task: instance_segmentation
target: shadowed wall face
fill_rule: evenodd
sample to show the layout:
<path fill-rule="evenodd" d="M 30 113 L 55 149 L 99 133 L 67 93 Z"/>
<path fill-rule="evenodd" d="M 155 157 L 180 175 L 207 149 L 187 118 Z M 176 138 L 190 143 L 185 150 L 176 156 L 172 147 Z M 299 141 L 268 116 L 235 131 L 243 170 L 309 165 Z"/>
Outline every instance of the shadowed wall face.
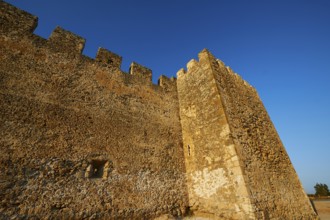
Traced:
<path fill-rule="evenodd" d="M 213 66 L 217 87 L 221 95 L 226 111 L 227 118 L 229 123 L 232 137 L 246 177 L 246 183 L 251 194 L 251 202 L 255 205 L 257 218 L 276 218 L 291 219 L 299 218 L 310 219 L 315 218 L 316 214 L 313 210 L 281 141 L 255 89 L 229 68 L 224 66 L 222 62 L 214 59 L 214 64 Z"/>

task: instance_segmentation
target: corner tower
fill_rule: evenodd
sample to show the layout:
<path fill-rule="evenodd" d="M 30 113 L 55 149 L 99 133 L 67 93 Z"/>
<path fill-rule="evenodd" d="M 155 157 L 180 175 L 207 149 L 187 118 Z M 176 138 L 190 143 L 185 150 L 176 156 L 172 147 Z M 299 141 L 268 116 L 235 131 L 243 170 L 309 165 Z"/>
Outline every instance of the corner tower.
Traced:
<path fill-rule="evenodd" d="M 180 109 L 185 162 L 187 173 L 187 182 L 189 198 L 189 206 L 196 216 L 207 217 L 213 219 L 294 219 L 302 218 L 307 219 L 314 219 L 316 215 L 302 187 L 294 169 L 271 121 L 265 109 L 254 88 L 242 79 L 219 60 L 215 59 L 206 49 L 199 53 L 199 61 L 191 60 L 187 65 L 187 73 L 183 69 L 178 72 L 177 85 Z"/>
<path fill-rule="evenodd" d="M 196 216 L 208 217 L 214 219 L 218 218 L 233 219 L 254 218 L 253 208 L 251 203 L 240 163 L 235 147 L 234 143 L 230 135 L 230 130 L 224 107 L 222 103 L 220 94 L 217 87 L 212 66 L 215 61 L 208 51 L 204 50 L 199 55 L 199 62 L 195 60 L 191 60 L 187 65 L 187 73 L 182 70 L 179 71 L 177 80 L 184 149 L 187 174 L 187 182 L 189 194 L 189 205 Z"/>

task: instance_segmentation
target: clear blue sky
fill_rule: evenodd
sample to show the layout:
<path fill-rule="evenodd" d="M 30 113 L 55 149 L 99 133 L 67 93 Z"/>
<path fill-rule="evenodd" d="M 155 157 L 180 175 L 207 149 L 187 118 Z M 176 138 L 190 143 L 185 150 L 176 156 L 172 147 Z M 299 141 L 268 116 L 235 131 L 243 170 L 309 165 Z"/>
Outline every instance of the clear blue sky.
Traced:
<path fill-rule="evenodd" d="M 282 140 L 306 191 L 310 193 L 314 192 L 313 186 L 318 182 L 330 185 L 330 69 L 330 0 L 276 0 L 272 1 L 264 0 L 213 0 L 198 1 L 194 0 L 148 0 L 143 1 L 133 0 L 112 1 L 108 0 L 80 1 L 76 0 L 49 0 L 45 1 L 35 0 L 24 1 L 14 0 L 5 0 L 39 17 L 39 25 L 35 32 L 46 39 L 57 25 L 84 37 L 87 41 L 84 54 L 94 58 L 98 47 L 104 47 L 122 56 L 123 60 L 122 70 L 127 71 L 130 62 L 135 61 L 152 69 L 154 74 L 153 79 L 155 83 L 161 73 L 172 77 L 204 48 L 208 48 L 213 54 L 224 62 L 256 88 Z"/>

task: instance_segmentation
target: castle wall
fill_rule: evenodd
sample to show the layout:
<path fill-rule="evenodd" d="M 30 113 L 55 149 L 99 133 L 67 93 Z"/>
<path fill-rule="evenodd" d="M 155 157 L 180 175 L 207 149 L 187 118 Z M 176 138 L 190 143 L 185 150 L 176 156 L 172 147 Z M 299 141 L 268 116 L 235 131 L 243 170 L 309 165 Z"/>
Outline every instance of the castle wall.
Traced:
<path fill-rule="evenodd" d="M 0 0 L 0 199 L 0 219 L 48 219 L 152 219 L 170 214 L 176 217 L 191 215 L 205 219 L 315 219 L 316 215 L 303 189 L 287 154 L 265 109 L 255 90 L 230 69 L 204 49 L 199 55 L 199 61 L 191 60 L 187 66 L 187 72 L 179 70 L 178 79 L 161 76 L 156 86 L 152 84 L 152 70 L 134 62 L 130 65 L 129 74 L 120 69 L 122 57 L 104 48 L 99 48 L 95 60 L 82 55 L 85 42 L 83 38 L 59 27 L 55 28 L 48 40 L 33 34 L 38 18 Z"/>
<path fill-rule="evenodd" d="M 100 49 L 95 60 L 81 55 L 85 40 L 61 28 L 57 27 L 47 41 L 32 33 L 37 24 L 37 18 L 0 1 L 0 18 L 1 22 L 0 43 L 0 200 L 0 218 L 57 218 L 80 219 L 88 217 L 110 219 L 133 219 L 152 218 L 167 213 L 177 216 L 183 215 L 188 205 L 185 181 L 181 129 L 175 79 L 161 77 L 159 85 L 153 85 L 151 81 L 151 70 L 138 64 L 134 63 L 129 74 L 120 70 L 121 57 L 104 49 Z"/>
<path fill-rule="evenodd" d="M 231 133 L 231 136 L 236 147 L 237 154 L 240 159 L 246 178 L 246 183 L 250 193 L 251 201 L 255 206 L 257 219 L 315 219 L 316 215 L 307 196 L 306 195 L 295 171 L 274 126 L 271 121 L 255 89 L 242 79 L 229 68 L 224 65 L 221 61 L 213 59 L 213 70 L 216 81 L 217 87 L 221 95 L 223 105 L 225 110 Z"/>
<path fill-rule="evenodd" d="M 177 80 L 183 138 L 184 151 L 187 174 L 187 181 L 189 196 L 189 205 L 195 216 L 199 216 L 214 219 L 255 219 L 254 211 L 245 182 L 244 176 L 230 131 L 224 108 L 221 102 L 221 95 L 218 90 L 213 73 L 210 54 L 205 50 L 199 54 L 199 62 L 194 60 L 190 61 L 187 65 L 187 73 L 183 70 L 179 71 Z"/>

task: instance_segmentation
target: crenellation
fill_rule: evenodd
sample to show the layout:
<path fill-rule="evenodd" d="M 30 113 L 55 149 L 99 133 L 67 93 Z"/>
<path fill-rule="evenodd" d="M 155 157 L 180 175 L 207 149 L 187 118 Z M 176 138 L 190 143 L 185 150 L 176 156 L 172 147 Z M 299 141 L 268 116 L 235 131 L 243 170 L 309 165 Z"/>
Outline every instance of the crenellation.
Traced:
<path fill-rule="evenodd" d="M 183 68 L 181 68 L 177 73 L 177 78 L 183 77 L 186 73 L 186 70 Z"/>
<path fill-rule="evenodd" d="M 97 52 L 96 59 L 94 59 L 98 62 L 102 63 L 102 65 L 110 67 L 115 67 L 119 69 L 121 68 L 122 58 L 122 57 L 104 48 L 99 48 Z"/>
<path fill-rule="evenodd" d="M 220 67 L 225 68 L 226 66 L 224 62 L 219 59 L 216 59 L 216 60 Z"/>
<path fill-rule="evenodd" d="M 227 66 L 225 66 L 225 70 L 226 70 L 225 72 L 234 76 L 236 80 L 240 81 L 243 85 L 248 87 L 252 89 L 253 90 L 254 90 L 256 89 L 245 80 L 237 73 L 234 72 L 231 67 Z M 219 61 L 218 62 L 219 64 Z"/>
<path fill-rule="evenodd" d="M 172 91 L 176 90 L 176 78 L 173 77 L 169 78 L 167 76 L 163 75 L 161 75 L 158 80 L 158 85 L 167 91 Z"/>
<path fill-rule="evenodd" d="M 194 67 L 195 68 L 199 68 L 199 62 L 194 59 L 190 60 L 187 64 L 187 72 L 193 72 Z"/>
<path fill-rule="evenodd" d="M 31 43 L 37 48 L 47 48 L 48 46 L 48 40 L 38 35 L 34 34 L 32 34 L 32 35 L 28 37 L 31 39 Z"/>
<path fill-rule="evenodd" d="M 21 36 L 25 35 L 32 34 L 38 24 L 38 19 L 36 16 L 32 15 L 29 13 L 19 9 L 3 1 L 0 1 L 0 35 L 4 35 L 4 34 L 12 36 Z"/>
<path fill-rule="evenodd" d="M 143 78 L 147 80 L 147 82 L 151 82 L 152 80 L 152 70 L 139 64 L 135 62 L 132 62 L 129 69 L 129 73 L 132 75 L 135 75 L 139 77 Z"/>
<path fill-rule="evenodd" d="M 200 65 L 205 69 L 211 68 L 212 69 L 216 67 L 217 68 L 219 64 L 218 64 L 217 60 L 207 49 L 203 49 L 198 55 Z"/>
<path fill-rule="evenodd" d="M 42 48 L 47 48 L 53 52 L 65 54 L 70 56 L 79 57 L 84 61 L 82 53 L 85 43 L 85 39 L 71 32 L 60 27 L 55 28 L 48 39 L 43 38 L 32 33 L 37 26 L 38 18 L 7 3 L 1 1 L 0 4 L 1 10 L 0 14 L 1 20 L 0 19 L 1 25 L 0 34 L 8 36 L 15 35 L 19 36 L 24 35 L 28 36 L 33 44 L 37 47 Z M 104 67 L 112 68 L 114 67 L 120 70 L 124 75 L 125 73 L 119 69 L 121 69 L 122 57 L 104 48 L 99 48 L 96 57 L 92 60 L 88 58 L 89 62 L 95 62 Z M 152 82 L 152 70 L 139 64 L 132 62 L 128 73 L 133 76 L 137 76 L 142 79 L 146 79 L 146 82 Z M 131 79 L 136 81 L 128 77 L 127 80 Z"/>
<path fill-rule="evenodd" d="M 228 73 L 233 74 L 234 73 L 230 66 L 225 66 L 226 69 Z"/>
<path fill-rule="evenodd" d="M 58 26 L 54 30 L 51 34 L 48 40 L 49 44 L 49 46 L 54 52 L 63 53 L 73 54 L 74 55 L 81 54 L 84 48 L 85 43 L 85 39 L 77 35 Z"/>

